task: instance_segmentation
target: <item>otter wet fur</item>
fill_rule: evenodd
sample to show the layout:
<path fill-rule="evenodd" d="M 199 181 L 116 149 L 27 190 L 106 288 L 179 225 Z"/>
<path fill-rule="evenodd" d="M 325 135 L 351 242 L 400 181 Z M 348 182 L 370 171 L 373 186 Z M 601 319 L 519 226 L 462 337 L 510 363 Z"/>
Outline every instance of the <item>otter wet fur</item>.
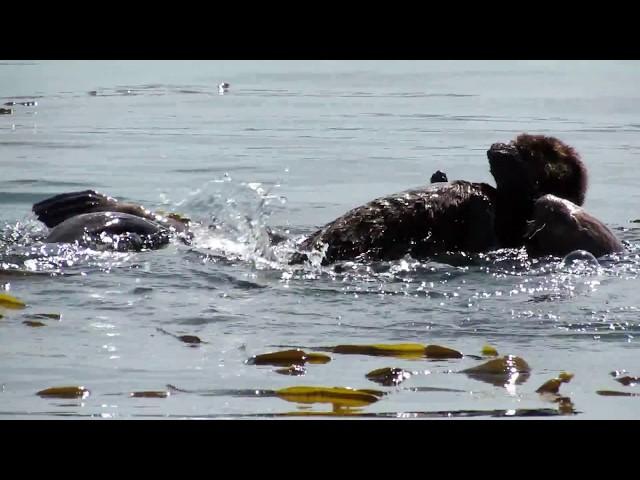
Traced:
<path fill-rule="evenodd" d="M 190 239 L 189 220 L 173 214 L 164 216 L 150 211 L 138 204 L 122 202 L 93 190 L 85 190 L 60 194 L 46 199 L 33 205 L 32 209 L 38 219 L 51 229 L 45 241 L 53 243 L 61 242 L 66 243 L 78 242 L 87 245 L 109 245 L 110 241 L 105 242 L 106 237 L 119 240 L 111 243 L 117 249 L 124 250 L 157 249 L 167 244 L 172 235 L 176 235 L 187 244 Z"/>
<path fill-rule="evenodd" d="M 494 143 L 487 152 L 491 173 L 496 181 L 496 188 L 487 184 L 462 181 L 435 184 L 376 199 L 352 210 L 313 233 L 299 244 L 299 252 L 292 257 L 291 264 L 307 260 L 310 250 L 324 251 L 323 265 L 342 260 L 393 260 L 409 254 L 418 260 L 439 253 L 459 251 L 478 252 L 501 248 L 520 247 L 524 245 L 528 221 L 532 219 L 535 201 L 548 193 L 568 200 L 578 205 L 583 205 L 587 188 L 587 170 L 576 151 L 555 137 L 521 134 L 512 143 Z"/>

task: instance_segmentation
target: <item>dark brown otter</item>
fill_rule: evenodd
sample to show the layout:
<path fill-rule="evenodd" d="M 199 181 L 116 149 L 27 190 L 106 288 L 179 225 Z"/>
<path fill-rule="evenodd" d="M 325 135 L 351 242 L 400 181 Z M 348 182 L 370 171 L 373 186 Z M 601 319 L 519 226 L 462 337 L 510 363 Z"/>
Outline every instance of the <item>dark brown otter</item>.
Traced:
<path fill-rule="evenodd" d="M 38 219 L 51 229 L 45 241 L 50 242 L 77 242 L 85 244 L 101 243 L 105 244 L 113 243 L 114 248 L 122 250 L 138 250 L 144 248 L 158 248 L 167 244 L 173 234 L 188 243 L 190 237 L 189 220 L 175 214 L 163 215 L 152 212 L 137 204 L 122 202 L 93 190 L 86 190 L 60 194 L 34 204 L 32 208 Z"/>
<path fill-rule="evenodd" d="M 587 186 L 587 172 L 576 151 L 556 138 L 539 135 L 522 134 L 509 144 L 495 143 L 487 152 L 491 172 L 496 182 L 496 188 L 486 184 L 461 181 L 427 186 L 376 199 L 352 210 L 312 234 L 299 245 L 301 253 L 292 256 L 292 264 L 304 261 L 310 251 L 324 252 L 322 263 L 326 265 L 341 260 L 393 260 L 408 254 L 419 259 L 447 251 L 479 252 L 504 247 L 518 247 L 523 245 L 528 220 L 532 218 L 534 201 L 545 194 L 553 194 L 570 200 L 579 205 L 583 204 Z"/>
<path fill-rule="evenodd" d="M 582 208 L 567 200 L 551 195 L 545 195 L 535 202 L 533 218 L 529 223 L 527 234 L 525 240 L 525 246 L 529 255 L 534 256 L 548 255 L 563 256 L 577 250 L 584 250 L 598 257 L 623 250 L 623 246 L 607 226 L 588 213 Z"/>

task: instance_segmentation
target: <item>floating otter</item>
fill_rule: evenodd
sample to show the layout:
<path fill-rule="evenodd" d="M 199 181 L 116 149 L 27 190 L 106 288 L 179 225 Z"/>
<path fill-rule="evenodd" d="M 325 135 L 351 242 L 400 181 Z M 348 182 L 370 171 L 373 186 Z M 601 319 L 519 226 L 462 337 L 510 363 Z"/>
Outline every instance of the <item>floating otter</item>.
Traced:
<path fill-rule="evenodd" d="M 570 201 L 551 195 L 545 195 L 535 202 L 533 218 L 529 223 L 528 229 L 525 239 L 525 246 L 529 256 L 553 255 L 562 257 L 576 250 L 582 250 L 588 252 L 597 257 L 623 250 L 623 246 L 608 227 L 587 212 Z"/>
<path fill-rule="evenodd" d="M 575 150 L 554 137 L 522 134 L 509 144 L 495 143 L 487 152 L 491 172 L 496 182 L 495 188 L 487 184 L 462 181 L 435 184 L 376 199 L 352 210 L 312 234 L 299 245 L 301 253 L 294 254 L 290 262 L 298 263 L 308 258 L 306 251 L 324 251 L 322 265 L 342 260 L 393 260 L 409 254 L 418 259 L 449 251 L 481 252 L 497 248 L 523 246 L 528 220 L 532 219 L 535 200 L 549 193 L 582 206 L 587 186 L 587 171 Z"/>
<path fill-rule="evenodd" d="M 186 244 L 190 244 L 193 237 L 191 220 L 178 214 L 172 213 L 166 215 L 151 211 L 138 204 L 123 202 L 93 190 L 64 193 L 51 197 L 33 205 L 32 209 L 38 219 L 51 229 L 44 241 L 51 243 L 77 243 L 84 246 L 98 247 L 123 251 L 161 248 L 169 243 L 172 238 L 177 238 Z M 280 243 L 286 239 L 286 233 L 266 227 L 266 231 L 272 244 Z"/>
<path fill-rule="evenodd" d="M 45 241 L 53 243 L 59 242 L 70 243 L 76 242 L 86 246 L 100 245 L 120 250 L 135 250 L 160 248 L 168 243 L 174 235 L 186 243 L 190 241 L 189 220 L 176 214 L 162 215 L 152 212 L 137 204 L 122 202 L 93 190 L 63 193 L 34 204 L 32 208 L 38 219 L 51 229 Z"/>

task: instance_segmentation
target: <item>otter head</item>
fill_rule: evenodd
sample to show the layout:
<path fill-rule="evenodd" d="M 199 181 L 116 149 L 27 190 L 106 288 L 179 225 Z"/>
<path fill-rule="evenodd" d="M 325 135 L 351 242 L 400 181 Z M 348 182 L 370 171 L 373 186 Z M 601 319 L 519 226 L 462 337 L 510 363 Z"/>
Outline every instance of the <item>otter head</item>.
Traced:
<path fill-rule="evenodd" d="M 491 172 L 496 182 L 498 190 L 516 192 L 520 195 L 525 195 L 528 199 L 533 200 L 547 194 L 552 194 L 558 197 L 566 199 L 578 205 L 583 205 L 587 188 L 587 174 L 586 169 L 577 152 L 571 147 L 556 138 L 538 135 L 521 134 L 513 141 L 508 144 L 499 143 L 493 144 L 487 153 Z"/>

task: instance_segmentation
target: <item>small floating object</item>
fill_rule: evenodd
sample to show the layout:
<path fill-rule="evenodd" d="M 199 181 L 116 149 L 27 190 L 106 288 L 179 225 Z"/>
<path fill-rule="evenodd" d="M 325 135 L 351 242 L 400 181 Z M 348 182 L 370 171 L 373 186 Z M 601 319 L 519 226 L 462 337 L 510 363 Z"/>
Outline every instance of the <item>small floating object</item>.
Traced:
<path fill-rule="evenodd" d="M 198 337 L 193 335 L 183 335 L 181 336 L 177 336 L 178 339 L 185 343 L 190 344 L 200 344 L 204 342 Z"/>
<path fill-rule="evenodd" d="M 11 295 L 3 293 L 0 293 L 0 307 L 4 307 L 10 309 L 22 309 L 26 307 L 26 304 L 17 298 Z"/>
<path fill-rule="evenodd" d="M 595 392 L 598 393 L 596 394 L 603 396 L 616 396 L 631 397 L 635 397 L 640 396 L 640 394 L 638 393 L 626 392 L 615 391 L 605 390 L 599 390 Z"/>
<path fill-rule="evenodd" d="M 194 335 L 176 335 L 161 328 L 157 327 L 156 330 L 160 332 L 178 339 L 184 343 L 186 343 L 193 347 L 203 343 L 208 343 L 203 341 L 198 337 Z"/>
<path fill-rule="evenodd" d="M 311 404 L 312 403 L 330 403 L 342 407 L 359 407 L 368 405 L 377 402 L 385 393 L 368 389 L 358 390 L 346 387 L 319 387 L 299 386 L 280 389 L 275 392 L 276 396 L 284 400 L 299 403 Z"/>
<path fill-rule="evenodd" d="M 572 373 L 563 372 L 556 378 L 554 378 L 546 382 L 535 391 L 538 393 L 545 393 L 558 394 L 560 387 L 562 383 L 569 383 L 574 376 Z"/>
<path fill-rule="evenodd" d="M 425 356 L 428 358 L 439 359 L 458 358 L 462 358 L 463 354 L 456 350 L 450 348 L 437 345 L 427 345 L 425 348 Z"/>
<path fill-rule="evenodd" d="M 34 319 L 46 319 L 61 320 L 61 314 L 53 313 L 35 313 L 33 314 L 23 315 L 23 318 Z"/>
<path fill-rule="evenodd" d="M 38 395 L 42 397 L 63 398 L 85 398 L 90 395 L 90 391 L 82 386 L 62 386 L 60 387 L 53 387 L 37 392 L 37 396 Z"/>
<path fill-rule="evenodd" d="M 328 347 L 331 352 L 342 354 L 356 354 L 376 356 L 392 356 L 404 358 L 435 358 L 439 359 L 454 358 L 463 358 L 463 353 L 449 348 L 436 345 L 426 345 L 420 344 L 408 343 L 406 344 L 383 344 L 361 345 L 340 345 L 333 347 Z"/>
<path fill-rule="evenodd" d="M 139 391 L 137 392 L 131 392 L 128 397 L 137 398 L 166 398 L 170 396 L 170 391 Z"/>
<path fill-rule="evenodd" d="M 574 414 L 576 413 L 574 404 L 569 397 L 560 397 L 553 401 L 558 404 L 558 412 L 564 415 Z"/>
<path fill-rule="evenodd" d="M 222 95 L 227 92 L 230 86 L 229 83 L 225 82 L 223 82 L 218 85 L 218 91 L 220 95 Z"/>
<path fill-rule="evenodd" d="M 25 106 L 37 106 L 37 102 L 35 101 L 29 101 L 21 102 L 9 101 L 4 103 L 5 106 L 14 106 L 18 105 Z"/>
<path fill-rule="evenodd" d="M 33 327 L 42 327 L 46 326 L 46 324 L 42 322 L 38 321 L 26 320 L 25 319 L 22 323 L 28 326 Z"/>
<path fill-rule="evenodd" d="M 315 353 L 308 353 L 300 349 L 292 349 L 287 350 L 256 355 L 247 360 L 246 363 L 252 365 L 274 365 L 279 366 L 302 365 L 306 363 L 321 364 L 327 363 L 331 361 L 330 357 L 326 355 Z"/>
<path fill-rule="evenodd" d="M 640 383 L 640 377 L 626 376 L 622 376 L 624 377 L 618 377 L 614 379 L 625 386 L 634 386 L 639 383 Z"/>
<path fill-rule="evenodd" d="M 9 108 L 0 108 L 0 114 L 9 115 L 13 114 L 13 109 Z"/>
<path fill-rule="evenodd" d="M 305 375 L 306 373 L 306 368 L 302 365 L 295 364 L 285 368 L 283 368 L 275 370 L 275 372 L 283 375 L 300 376 Z"/>
<path fill-rule="evenodd" d="M 496 348 L 488 344 L 487 344 L 483 346 L 481 351 L 482 355 L 487 356 L 498 356 L 498 352 Z"/>
<path fill-rule="evenodd" d="M 384 386 L 396 386 L 412 376 L 410 373 L 400 368 L 389 368 L 387 367 L 374 370 L 366 374 L 366 378 L 372 381 L 380 384 Z"/>
<path fill-rule="evenodd" d="M 461 371 L 474 379 L 487 382 L 497 386 L 514 382 L 517 384 L 522 383 L 528 378 L 531 370 L 529 366 L 525 360 L 519 357 L 511 355 L 508 355 L 503 357 L 490 360 L 478 366 L 469 368 Z"/>

